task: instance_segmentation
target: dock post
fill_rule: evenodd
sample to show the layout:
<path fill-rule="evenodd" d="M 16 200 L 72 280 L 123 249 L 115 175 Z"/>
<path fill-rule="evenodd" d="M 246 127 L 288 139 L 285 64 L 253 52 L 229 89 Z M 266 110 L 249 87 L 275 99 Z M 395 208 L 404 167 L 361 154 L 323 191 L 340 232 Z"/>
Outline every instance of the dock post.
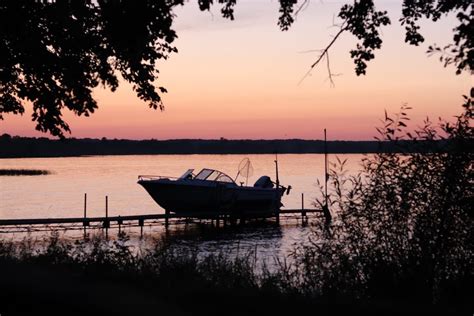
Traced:
<path fill-rule="evenodd" d="M 324 193 L 325 200 L 325 204 L 323 207 L 323 213 L 325 218 L 326 224 L 329 228 L 332 218 L 331 214 L 329 210 L 328 199 L 327 187 L 327 183 L 329 179 L 328 170 L 328 157 L 327 142 L 327 138 L 326 129 L 324 129 L 324 141 L 325 161 L 325 195 Z"/>
<path fill-rule="evenodd" d="M 120 218 L 120 214 L 118 217 L 119 217 L 117 223 L 118 221 L 118 232 L 120 236 L 121 232 L 122 219 Z"/>
<path fill-rule="evenodd" d="M 142 218 L 139 219 L 140 233 L 140 238 L 143 238 L 143 233 L 144 219 Z"/>
<path fill-rule="evenodd" d="M 301 200 L 302 216 L 303 221 L 306 216 L 306 212 L 304 208 L 304 193 L 302 193 L 301 196 Z"/>
<path fill-rule="evenodd" d="M 170 213 L 169 210 L 165 210 L 165 228 L 168 228 L 169 224 L 169 217 Z"/>
<path fill-rule="evenodd" d="M 84 196 L 84 219 L 83 223 L 84 231 L 84 239 L 86 239 L 87 233 L 87 228 L 86 230 L 87 223 L 87 219 L 86 221 L 87 215 L 87 193 L 85 193 Z"/>
<path fill-rule="evenodd" d="M 105 230 L 106 240 L 108 240 L 108 229 L 109 225 L 108 214 L 108 196 L 105 196 L 105 219 L 104 224 Z"/>

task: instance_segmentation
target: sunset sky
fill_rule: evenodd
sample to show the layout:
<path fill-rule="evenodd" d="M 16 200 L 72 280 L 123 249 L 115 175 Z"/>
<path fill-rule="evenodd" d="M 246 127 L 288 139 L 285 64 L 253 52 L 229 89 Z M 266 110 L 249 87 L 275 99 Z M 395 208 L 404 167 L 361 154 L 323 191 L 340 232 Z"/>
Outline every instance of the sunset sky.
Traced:
<path fill-rule="evenodd" d="M 393 24 L 383 29 L 383 48 L 375 52 L 377 58 L 369 63 L 366 76 L 356 77 L 349 52 L 355 45 L 355 39 L 349 34 L 343 35 L 330 51 L 332 72 L 341 74 L 334 78 L 335 86 L 331 87 L 324 64 L 300 83 L 302 78 L 319 53 L 310 51 L 323 48 L 338 30 L 330 26 L 343 1 L 313 1 L 299 14 L 295 23 L 287 32 L 280 31 L 277 25 L 279 2 L 274 0 L 246 1 L 239 0 L 235 8 L 235 21 L 221 18 L 219 5 L 214 6 L 210 12 L 201 12 L 193 1 L 176 10 L 175 28 L 179 37 L 175 43 L 179 52 L 159 64 L 160 76 L 157 85 L 166 87 L 168 91 L 164 96 L 165 112 L 154 111 L 137 98 L 130 85 L 123 83 L 115 93 L 99 88 L 94 93 L 100 108 L 90 117 L 76 117 L 69 112 L 64 115 L 71 128 L 73 137 L 96 137 L 142 139 L 208 138 L 251 139 L 299 138 L 306 139 L 321 139 L 323 128 L 328 128 L 330 139 L 360 140 L 373 139 L 375 129 L 385 110 L 395 113 L 404 102 L 414 108 L 411 112 L 412 126 L 417 126 L 425 116 L 449 118 L 461 112 L 462 94 L 467 94 L 474 81 L 467 73 L 456 77 L 454 67 L 443 68 L 437 56 L 427 57 L 426 52 L 428 45 L 435 43 L 441 46 L 452 42 L 452 28 L 457 24 L 454 16 L 445 17 L 437 23 L 423 21 L 421 31 L 427 41 L 417 48 L 404 43 L 404 32 L 398 21 L 401 14 L 401 1 L 376 1 L 377 8 L 387 10 Z M 5 121 L 0 121 L 0 132 L 24 136 L 49 136 L 34 130 L 34 124 L 31 120 L 31 106 L 27 106 L 24 116 L 5 115 Z"/>

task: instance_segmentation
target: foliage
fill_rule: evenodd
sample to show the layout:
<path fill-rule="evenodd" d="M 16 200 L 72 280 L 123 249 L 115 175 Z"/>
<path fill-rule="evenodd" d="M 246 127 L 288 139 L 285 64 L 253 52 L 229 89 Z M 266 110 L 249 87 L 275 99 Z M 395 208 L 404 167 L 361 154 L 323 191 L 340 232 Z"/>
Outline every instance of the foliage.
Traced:
<path fill-rule="evenodd" d="M 441 121 L 437 128 L 427 119 L 422 127 L 413 135 L 403 132 L 408 120 L 406 112 L 410 107 L 403 106 L 400 114 L 393 118 L 386 116 L 380 129 L 380 140 L 401 140 L 406 138 L 418 141 L 420 146 L 425 146 L 420 140 L 431 140 L 443 137 L 447 142 L 434 153 L 424 153 L 408 152 L 404 155 L 389 153 L 381 153 L 364 158 L 361 173 L 355 176 L 346 176 L 344 169 L 345 161 L 338 160 L 330 172 L 330 183 L 333 190 L 328 197 L 334 213 L 334 223 L 328 228 L 322 224 L 315 227 L 312 245 L 300 247 L 295 254 L 299 265 L 303 270 L 304 284 L 325 296 L 360 298 L 370 300 L 399 299 L 414 303 L 444 303 L 449 302 L 465 306 L 474 292 L 473 283 L 474 250 L 472 242 L 474 236 L 473 145 L 474 131 L 470 124 L 473 117 L 473 104 L 471 98 L 465 97 L 464 112 L 459 116 L 454 124 Z M 325 201 L 324 197 L 316 202 L 321 205 Z"/>
<path fill-rule="evenodd" d="M 177 4 L 183 4 L 180 0 L 154 1 L 65 1 L 1 0 L 0 5 L 0 53 L 2 57 L 0 67 L 0 114 L 5 113 L 20 114 L 24 112 L 24 101 L 30 101 L 33 105 L 33 120 L 37 122 L 36 129 L 57 136 L 63 136 L 63 131 L 71 131 L 68 125 L 62 118 L 62 109 L 66 108 L 78 115 L 88 116 L 97 109 L 97 103 L 91 94 L 93 89 L 100 84 L 114 91 L 118 86 L 117 72 L 127 81 L 131 83 L 139 98 L 147 102 L 152 109 L 163 108 L 162 100 L 153 83 L 157 77 L 156 63 L 161 59 L 167 59 L 169 55 L 177 50 L 172 44 L 177 35 L 171 27 L 174 16 L 172 10 Z M 158 87 L 161 93 L 167 92 L 165 88 Z"/>
<path fill-rule="evenodd" d="M 119 84 L 118 74 L 126 81 L 131 83 L 138 97 L 154 109 L 164 109 L 162 95 L 167 90 L 155 84 L 158 74 L 157 64 L 178 50 L 173 44 L 177 36 L 172 27 L 175 7 L 183 4 L 184 0 L 144 1 L 123 0 L 77 1 L 60 0 L 52 1 L 20 0 L 0 0 L 0 120 L 3 113 L 24 114 L 25 102 L 32 102 L 33 116 L 37 130 L 61 137 L 71 129 L 62 116 L 65 108 L 77 115 L 89 116 L 98 108 L 97 102 L 92 95 L 92 90 L 100 85 L 115 91 Z M 472 2 L 467 0 L 453 1 L 430 0 L 426 1 L 404 1 L 401 22 L 406 28 L 406 42 L 416 45 L 425 40 L 419 32 L 418 20 L 423 17 L 436 21 L 446 14 L 456 12 L 460 23 L 453 31 L 453 43 L 441 49 L 435 46 L 430 46 L 429 53 L 442 52 L 441 58 L 445 65 L 454 64 L 457 68 L 457 72 L 473 70 L 474 61 L 473 45 Z M 380 27 L 391 23 L 386 12 L 377 10 L 374 1 L 355 1 L 351 4 L 343 4 L 338 15 L 342 21 L 341 32 L 348 31 L 360 40 L 350 53 L 356 65 L 356 75 L 365 74 L 368 61 L 374 58 L 374 51 L 382 46 Z M 280 0 L 280 13 L 278 24 L 282 30 L 288 30 L 309 0 L 304 0 L 299 6 L 297 0 Z M 218 0 L 223 17 L 233 19 L 236 0 Z M 200 10 L 208 10 L 214 4 L 214 0 L 198 0 Z"/>
<path fill-rule="evenodd" d="M 456 16 L 460 24 L 454 30 L 453 43 L 447 45 L 442 49 L 435 45 L 429 47 L 428 53 L 432 53 L 436 52 L 441 53 L 440 61 L 444 62 L 445 66 L 453 64 L 457 67 L 456 73 L 459 74 L 463 71 L 473 72 L 474 68 L 474 41 L 472 35 L 474 31 L 474 24 L 473 20 L 474 14 L 473 8 L 474 4 L 469 0 L 445 1 L 437 0 L 417 2 L 413 1 L 404 1 L 402 12 L 403 16 L 400 20 L 401 24 L 405 25 L 406 33 L 405 41 L 412 45 L 418 45 L 425 40 L 419 32 L 420 27 L 416 23 L 421 18 L 426 18 L 436 22 L 443 16 L 453 11 L 458 11 Z"/>
<path fill-rule="evenodd" d="M 70 295 L 79 288 L 88 298 L 87 304 L 83 302 L 82 309 L 92 309 L 94 301 L 98 300 L 101 308 L 109 310 L 121 302 L 106 301 L 104 297 L 108 291 L 118 292 L 113 289 L 125 290 L 126 304 L 133 310 L 150 309 L 153 304 L 163 305 L 163 299 L 193 314 L 220 314 L 223 308 L 235 304 L 236 299 L 246 297 L 246 304 L 237 306 L 229 314 L 237 315 L 246 310 L 248 303 L 261 312 L 273 309 L 268 307 L 268 300 L 259 295 L 264 293 L 258 285 L 262 277 L 255 273 L 255 261 L 253 252 L 242 254 L 233 259 L 226 253 L 211 253 L 200 257 L 196 249 L 174 245 L 166 240 L 157 240 L 151 248 L 138 248 L 130 243 L 127 235 L 121 232 L 116 240 L 108 241 L 100 236 L 74 242 L 62 238 L 54 231 L 51 236 L 43 241 L 38 241 L 28 237 L 20 242 L 11 242 L 0 240 L 0 275 L 4 286 L 6 281 L 5 272 L 15 283 L 28 285 L 17 288 L 9 289 L 2 286 L 0 290 L 0 301 L 3 310 L 15 315 L 34 301 L 40 300 L 34 307 L 38 310 L 50 309 L 54 314 L 64 308 L 69 310 L 77 299 L 77 295 Z M 60 287 L 54 290 L 53 305 L 48 306 L 49 297 L 34 286 L 36 281 L 31 276 L 49 279 L 49 283 Z M 14 303 L 4 299 L 9 295 L 15 296 L 23 292 L 22 302 Z M 69 280 L 73 278 L 74 282 L 64 287 L 63 279 Z M 130 314 L 125 310 L 119 310 L 119 314 Z M 39 286 L 49 289 L 49 284 Z M 23 276 L 24 271 L 28 271 L 28 276 Z M 104 283 L 107 291 L 103 293 Z M 56 295 L 65 299 L 56 299 Z M 267 289 L 271 282 L 267 281 Z M 137 300 L 137 290 L 140 294 Z"/>
<path fill-rule="evenodd" d="M 353 5 L 344 5 L 340 11 L 339 16 L 344 22 L 343 29 L 349 31 L 362 42 L 358 43 L 355 50 L 351 50 L 351 58 L 353 58 L 356 65 L 355 71 L 357 75 L 366 74 L 366 63 L 375 57 L 373 53 L 373 49 L 380 49 L 382 44 L 379 31 L 380 26 L 391 24 L 386 11 L 376 11 L 373 1 L 355 1 Z"/>

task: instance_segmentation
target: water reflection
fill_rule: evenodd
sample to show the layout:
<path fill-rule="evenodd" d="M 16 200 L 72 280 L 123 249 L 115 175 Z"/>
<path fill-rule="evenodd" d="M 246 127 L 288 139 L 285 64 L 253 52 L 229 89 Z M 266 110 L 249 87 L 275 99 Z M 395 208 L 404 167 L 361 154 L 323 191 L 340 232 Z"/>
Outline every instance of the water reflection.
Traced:
<path fill-rule="evenodd" d="M 134 235 L 132 242 L 137 247 L 143 249 L 152 246 L 157 240 L 169 242 L 172 247 L 176 247 L 181 250 L 186 249 L 197 252 L 199 256 L 203 257 L 209 254 L 216 254 L 223 253 L 232 258 L 240 256 L 252 256 L 260 269 L 264 263 L 270 270 L 277 264 L 276 260 L 288 258 L 294 249 L 296 245 L 307 240 L 310 233 L 310 226 L 303 226 L 293 219 L 283 220 L 278 224 L 272 220 L 248 222 L 244 225 L 224 226 L 217 227 L 208 223 L 196 223 L 185 225 L 177 225 L 164 232 L 162 227 L 161 234 L 145 232 L 145 238 L 140 242 L 139 235 Z"/>
<path fill-rule="evenodd" d="M 229 258 L 248 256 L 255 260 L 257 269 L 261 269 L 264 263 L 270 270 L 275 267 L 277 259 L 287 259 L 296 245 L 306 241 L 311 230 L 311 225 L 302 225 L 300 219 L 282 217 L 279 224 L 273 219 L 248 221 L 244 224 L 229 225 L 231 224 L 217 226 L 209 221 L 182 223 L 170 225 L 167 230 L 163 223 L 157 224 L 145 224 L 142 235 L 140 228 L 135 226 L 124 226 L 120 229 L 129 237 L 128 245 L 133 253 L 143 254 L 152 249 L 158 244 L 166 243 L 169 247 L 197 254 L 201 259 L 210 254 L 224 254 Z M 9 240 L 20 243 L 29 240 L 39 248 L 47 246 L 52 235 L 58 233 L 61 240 L 72 242 L 84 239 L 82 227 L 77 226 L 72 230 L 57 229 L 52 234 L 51 231 L 4 233 L 0 235 L 3 240 Z M 100 228 L 88 228 L 87 233 L 87 239 L 105 238 L 105 230 Z M 117 240 L 119 231 L 117 227 L 108 229 L 108 238 L 110 245 Z M 319 220 L 314 216 L 309 222 Z"/>

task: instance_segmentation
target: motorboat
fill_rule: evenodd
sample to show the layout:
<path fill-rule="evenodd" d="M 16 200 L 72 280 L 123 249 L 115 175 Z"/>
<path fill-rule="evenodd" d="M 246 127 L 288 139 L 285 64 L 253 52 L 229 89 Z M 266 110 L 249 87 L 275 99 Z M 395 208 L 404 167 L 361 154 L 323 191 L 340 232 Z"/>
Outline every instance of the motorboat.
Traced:
<path fill-rule="evenodd" d="M 242 182 L 238 184 L 229 175 L 217 170 L 205 168 L 195 174 L 193 169 L 188 170 L 178 178 L 163 176 L 152 176 L 140 175 L 137 182 L 146 190 L 156 203 L 168 212 L 179 214 L 211 214 L 215 213 L 224 214 L 253 214 L 258 215 L 273 214 L 279 210 L 282 205 L 281 200 L 284 193 L 289 193 L 291 186 L 285 187 L 279 184 L 278 177 L 275 183 L 267 176 L 262 176 L 251 186 L 246 185 Z"/>

